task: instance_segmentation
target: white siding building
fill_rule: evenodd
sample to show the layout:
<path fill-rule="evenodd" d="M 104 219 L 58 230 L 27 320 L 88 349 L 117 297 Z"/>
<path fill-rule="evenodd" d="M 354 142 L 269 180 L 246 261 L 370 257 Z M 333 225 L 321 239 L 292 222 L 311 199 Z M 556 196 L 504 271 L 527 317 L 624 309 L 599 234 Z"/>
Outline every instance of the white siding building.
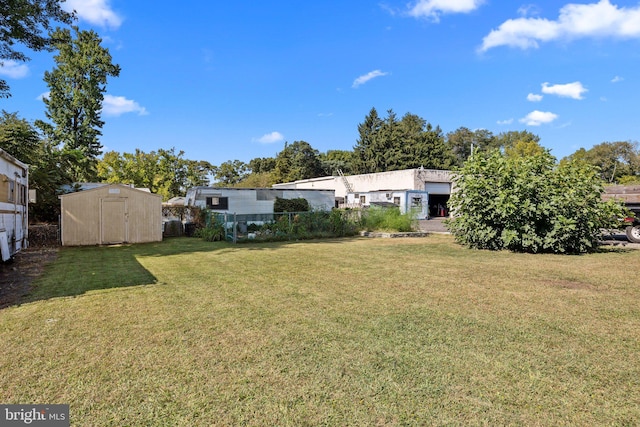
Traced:
<path fill-rule="evenodd" d="M 213 210 L 220 213 L 251 214 L 273 214 L 276 197 L 286 199 L 302 198 L 308 201 L 311 208 L 315 210 L 331 210 L 335 205 L 335 190 L 323 189 L 297 189 L 263 188 L 226 188 L 204 187 L 193 187 L 187 191 L 185 199 L 185 206 L 195 206 Z"/>
<path fill-rule="evenodd" d="M 445 207 L 451 194 L 452 186 L 452 172 L 447 170 L 437 170 L 418 168 L 385 172 L 344 176 L 329 176 L 297 181 L 288 183 L 276 184 L 272 188 L 283 189 L 330 189 L 335 190 L 335 196 L 339 203 L 348 205 L 357 204 L 362 204 L 361 197 L 365 196 L 364 205 L 368 205 L 366 195 L 370 194 L 372 198 L 374 193 L 381 193 L 385 197 L 394 192 L 404 192 L 399 196 L 392 196 L 391 203 L 395 197 L 400 197 L 401 204 L 395 204 L 402 207 L 406 201 L 406 197 L 411 197 L 408 192 L 417 192 L 426 193 L 422 197 L 430 216 L 442 216 L 448 213 L 440 207 Z"/>

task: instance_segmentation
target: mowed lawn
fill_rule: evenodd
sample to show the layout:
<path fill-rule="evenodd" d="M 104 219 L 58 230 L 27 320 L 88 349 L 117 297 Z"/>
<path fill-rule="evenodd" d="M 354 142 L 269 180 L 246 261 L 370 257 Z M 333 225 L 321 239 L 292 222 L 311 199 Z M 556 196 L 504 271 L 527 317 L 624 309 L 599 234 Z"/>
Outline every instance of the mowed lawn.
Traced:
<path fill-rule="evenodd" d="M 640 252 L 620 248 L 582 256 L 531 255 L 468 250 L 455 244 L 449 235 L 415 239 L 347 239 L 303 242 L 232 245 L 177 237 L 158 244 L 116 247 L 64 248 L 37 283 L 30 302 L 0 310 L 0 403 L 68 403 L 73 426 L 197 426 L 230 425 L 282 426 L 349 425 L 519 425 L 536 426 L 639 425 L 640 416 Z"/>

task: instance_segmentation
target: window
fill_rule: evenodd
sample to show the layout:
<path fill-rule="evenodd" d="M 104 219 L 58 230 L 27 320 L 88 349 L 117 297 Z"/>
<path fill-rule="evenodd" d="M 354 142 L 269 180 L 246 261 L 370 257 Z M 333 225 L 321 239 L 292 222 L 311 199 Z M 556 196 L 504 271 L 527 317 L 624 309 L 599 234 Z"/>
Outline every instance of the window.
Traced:
<path fill-rule="evenodd" d="M 362 204 L 366 204 L 366 196 L 363 195 L 359 197 L 360 203 Z"/>
<path fill-rule="evenodd" d="M 399 206 L 400 204 L 400 197 L 395 197 L 394 196 L 393 201 L 394 204 Z"/>
<path fill-rule="evenodd" d="M 15 200 L 15 181 L 11 180 L 9 180 L 8 183 L 8 201 L 10 202 L 14 202 Z"/>
<path fill-rule="evenodd" d="M 213 197 L 207 197 L 206 200 L 206 205 L 208 209 L 219 210 L 227 210 L 228 208 L 228 197 L 224 197 L 217 196 Z"/>
<path fill-rule="evenodd" d="M 412 206 L 415 207 L 420 207 L 422 203 L 422 198 L 420 197 L 412 197 Z"/>

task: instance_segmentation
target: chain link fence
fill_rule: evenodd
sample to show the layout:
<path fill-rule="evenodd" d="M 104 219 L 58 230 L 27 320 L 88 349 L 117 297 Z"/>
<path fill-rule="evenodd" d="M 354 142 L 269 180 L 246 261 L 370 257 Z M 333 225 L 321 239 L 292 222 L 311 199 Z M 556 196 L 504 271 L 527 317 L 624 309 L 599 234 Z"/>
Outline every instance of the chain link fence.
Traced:
<path fill-rule="evenodd" d="M 349 210 L 335 209 L 329 212 L 322 211 L 302 212 L 291 212 L 264 214 L 246 214 L 218 213 L 211 211 L 206 212 L 205 227 L 210 230 L 218 230 L 221 238 L 234 243 L 257 240 L 262 241 L 301 240 L 305 239 L 352 236 L 358 233 L 361 217 L 360 210 Z"/>

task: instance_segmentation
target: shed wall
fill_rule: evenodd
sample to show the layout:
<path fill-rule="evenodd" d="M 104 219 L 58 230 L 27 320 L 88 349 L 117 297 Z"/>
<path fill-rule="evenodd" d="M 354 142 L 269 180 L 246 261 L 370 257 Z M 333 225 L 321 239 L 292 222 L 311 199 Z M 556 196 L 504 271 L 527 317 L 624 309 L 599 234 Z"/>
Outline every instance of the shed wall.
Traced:
<path fill-rule="evenodd" d="M 162 241 L 162 201 L 160 196 L 121 186 L 112 185 L 61 196 L 61 206 L 62 244 L 68 246 L 94 245 L 112 243 L 137 243 Z M 123 202 L 124 218 L 119 215 L 113 216 L 113 212 L 120 212 L 111 208 L 115 202 Z M 122 235 L 122 242 L 108 241 Z M 120 231 L 123 226 L 125 231 Z"/>

